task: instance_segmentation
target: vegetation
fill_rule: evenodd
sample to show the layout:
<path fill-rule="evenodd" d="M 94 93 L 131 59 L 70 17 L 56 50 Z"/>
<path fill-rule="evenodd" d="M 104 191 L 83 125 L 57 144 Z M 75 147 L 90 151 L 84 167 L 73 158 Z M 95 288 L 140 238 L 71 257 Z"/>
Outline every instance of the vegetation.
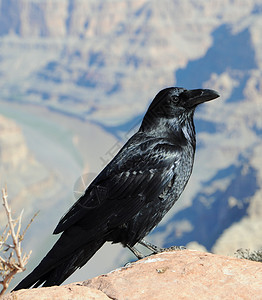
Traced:
<path fill-rule="evenodd" d="M 21 232 L 23 210 L 20 214 L 15 220 L 12 216 L 11 208 L 8 203 L 7 197 L 8 199 L 7 189 L 3 187 L 2 192 L 2 200 L 5 211 L 7 218 L 7 223 L 4 230 L 0 237 L 0 278 L 1 276 L 0 284 L 2 285 L 2 289 L 0 292 L 0 296 L 4 294 L 8 287 L 15 274 L 21 272 L 25 271 L 25 267 L 31 254 L 31 250 L 28 254 L 22 252 L 21 242 L 23 241 L 26 232 L 29 227 L 38 213 L 35 214 L 28 224 L 25 229 Z"/>
<path fill-rule="evenodd" d="M 235 256 L 242 259 L 246 259 L 259 262 L 262 262 L 262 249 L 255 251 L 251 251 L 248 249 L 241 249 L 243 248 L 236 250 Z"/>

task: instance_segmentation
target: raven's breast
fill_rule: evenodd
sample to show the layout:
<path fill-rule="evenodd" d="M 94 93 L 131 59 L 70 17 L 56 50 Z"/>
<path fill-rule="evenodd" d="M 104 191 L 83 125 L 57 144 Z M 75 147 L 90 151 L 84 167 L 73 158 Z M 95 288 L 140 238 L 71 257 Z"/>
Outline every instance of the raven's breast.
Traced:
<path fill-rule="evenodd" d="M 162 192 L 153 199 L 148 199 L 147 203 L 140 210 L 133 218 L 118 228 L 115 233 L 115 238 L 112 238 L 113 242 L 120 242 L 125 245 L 127 244 L 133 246 L 147 235 L 163 218 L 172 207 L 178 199 L 183 191 L 190 177 L 192 171 L 194 156 L 194 149 L 189 145 L 184 148 L 181 155 L 174 165 L 171 167 L 173 174 L 172 178 L 163 189 Z"/>

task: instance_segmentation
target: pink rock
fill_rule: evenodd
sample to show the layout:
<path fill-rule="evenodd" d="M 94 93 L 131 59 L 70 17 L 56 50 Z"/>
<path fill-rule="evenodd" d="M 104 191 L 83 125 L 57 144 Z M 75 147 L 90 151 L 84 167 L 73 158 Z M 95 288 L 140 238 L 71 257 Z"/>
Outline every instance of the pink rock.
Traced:
<path fill-rule="evenodd" d="M 262 299 L 262 263 L 242 259 L 189 250 L 182 251 L 171 251 L 148 257 L 122 268 L 80 283 L 72 284 L 60 287 L 44 288 L 29 290 L 23 290 L 8 295 L 3 298 L 5 300 L 17 299 L 21 300 L 30 299 L 125 299 L 148 299 L 152 300 L 157 299 L 169 300 L 180 299 Z"/>

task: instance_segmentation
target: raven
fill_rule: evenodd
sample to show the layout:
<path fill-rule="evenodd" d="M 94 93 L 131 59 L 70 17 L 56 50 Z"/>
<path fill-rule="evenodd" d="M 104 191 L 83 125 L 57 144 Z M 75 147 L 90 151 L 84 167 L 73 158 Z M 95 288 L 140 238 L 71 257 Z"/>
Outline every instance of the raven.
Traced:
<path fill-rule="evenodd" d="M 112 160 L 93 181 L 79 199 L 61 219 L 54 231 L 54 234 L 63 233 L 53 247 L 34 270 L 16 286 L 14 290 L 33 287 L 59 285 L 78 269 L 82 267 L 99 249 L 105 242 L 120 243 L 131 250 L 139 258 L 144 257 L 134 246 L 137 242 L 156 253 L 163 249 L 142 240 L 161 220 L 179 198 L 187 183 L 192 171 L 196 142 L 193 118 L 195 108 L 202 103 L 220 97 L 216 91 L 208 89 L 187 90 L 183 88 L 171 87 L 162 90 L 158 93 L 150 105 L 143 119 L 139 129 L 127 142 Z"/>

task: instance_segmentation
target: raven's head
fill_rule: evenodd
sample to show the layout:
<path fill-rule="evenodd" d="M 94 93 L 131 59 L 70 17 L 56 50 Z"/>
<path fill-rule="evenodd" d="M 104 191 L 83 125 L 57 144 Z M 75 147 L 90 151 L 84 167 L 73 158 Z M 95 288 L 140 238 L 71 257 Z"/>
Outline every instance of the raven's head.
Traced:
<path fill-rule="evenodd" d="M 192 116 L 197 105 L 214 99 L 220 96 L 216 91 L 208 89 L 203 89 L 187 90 L 183 88 L 175 87 L 170 87 L 160 91 L 153 100 L 148 109 L 142 123 L 142 128 L 148 127 L 148 125 L 157 125 L 159 120 L 164 119 L 173 119 L 177 121 L 182 122 L 185 117 Z"/>

